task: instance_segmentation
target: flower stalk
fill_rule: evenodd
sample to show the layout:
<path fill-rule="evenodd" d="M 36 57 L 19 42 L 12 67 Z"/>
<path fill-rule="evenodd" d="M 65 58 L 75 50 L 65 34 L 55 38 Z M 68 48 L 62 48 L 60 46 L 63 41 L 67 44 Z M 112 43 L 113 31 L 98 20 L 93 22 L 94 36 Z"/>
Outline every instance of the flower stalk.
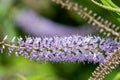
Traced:
<path fill-rule="evenodd" d="M 101 28 L 99 29 L 100 33 L 104 33 L 102 34 L 108 37 L 111 35 L 115 36 L 116 40 L 120 40 L 120 35 L 119 30 L 120 30 L 119 26 L 117 26 L 114 24 L 113 24 L 107 20 L 105 20 L 100 16 L 98 16 L 95 12 L 94 14 L 92 10 L 89 10 L 88 12 L 88 8 L 85 7 L 85 8 L 77 3 L 72 2 L 68 0 L 51 0 L 57 4 L 61 5 L 63 7 L 61 8 L 66 8 L 68 10 L 73 10 L 75 12 L 84 19 L 88 20 L 88 23 L 93 25 L 94 26 L 98 26 L 96 27 Z"/>
<path fill-rule="evenodd" d="M 113 52 L 112 52 L 110 56 L 107 57 L 105 62 L 100 64 L 92 74 L 92 78 L 91 76 L 88 80 L 103 80 L 105 77 L 105 75 L 109 74 L 112 70 L 116 68 L 116 65 L 118 65 L 120 61 L 120 48 L 117 49 Z"/>

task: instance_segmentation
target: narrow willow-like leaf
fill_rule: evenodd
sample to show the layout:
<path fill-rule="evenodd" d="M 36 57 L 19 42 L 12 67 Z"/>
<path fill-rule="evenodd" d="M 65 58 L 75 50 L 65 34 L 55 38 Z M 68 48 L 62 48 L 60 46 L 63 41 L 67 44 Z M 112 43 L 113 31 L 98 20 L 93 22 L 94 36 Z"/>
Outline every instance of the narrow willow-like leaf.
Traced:
<path fill-rule="evenodd" d="M 120 8 L 110 0 L 101 0 L 102 3 L 106 6 L 112 7 L 115 8 Z M 116 12 L 116 13 L 111 11 L 110 14 L 111 12 L 112 16 L 114 16 L 116 20 L 120 22 L 120 13 Z"/>
<path fill-rule="evenodd" d="M 115 12 L 119 12 L 120 14 L 120 8 L 115 8 L 103 5 L 94 0 L 91 0 L 92 2 L 101 7 L 105 9 L 110 10 Z M 105 1 L 109 1 L 111 0 L 107 0 Z"/>

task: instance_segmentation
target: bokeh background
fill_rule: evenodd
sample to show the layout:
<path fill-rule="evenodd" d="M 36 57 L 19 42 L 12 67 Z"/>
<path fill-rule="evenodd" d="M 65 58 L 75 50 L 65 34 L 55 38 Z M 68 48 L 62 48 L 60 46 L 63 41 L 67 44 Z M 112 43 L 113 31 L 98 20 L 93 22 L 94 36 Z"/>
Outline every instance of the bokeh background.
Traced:
<path fill-rule="evenodd" d="M 1 42 L 5 35 L 8 35 L 8 43 L 14 36 L 18 37 L 33 36 L 43 37 L 48 36 L 53 36 L 57 35 L 62 36 L 66 36 L 78 34 L 79 35 L 91 35 L 89 34 L 97 35 L 97 31 L 94 26 L 93 28 L 92 26 L 87 24 L 87 21 L 83 19 L 74 12 L 70 11 L 68 11 L 60 6 L 55 4 L 50 1 L 52 0 L 0 0 L 0 40 Z M 12 55 L 8 57 L 8 53 L 5 49 L 4 53 L 0 54 L 0 80 L 87 80 L 91 75 L 92 71 L 99 65 L 97 64 L 85 62 L 83 63 L 60 63 L 44 62 L 38 61 L 40 62 L 31 61 L 28 59 L 24 59 L 22 56 L 16 57 L 13 52 Z M 118 25 L 120 25 L 120 23 L 117 19 L 117 18 L 113 16 L 110 12 L 99 7 L 94 4 L 89 0 L 70 0 L 76 2 L 78 2 L 77 3 L 86 7 L 106 19 Z M 117 66 L 118 68 L 108 75 L 106 76 L 105 80 L 120 80 L 119 75 L 120 77 L 120 67 L 118 64 Z M 120 1 L 118 0 L 113 1 L 119 6 L 120 6 Z M 118 77 L 118 79 L 114 78 Z"/>

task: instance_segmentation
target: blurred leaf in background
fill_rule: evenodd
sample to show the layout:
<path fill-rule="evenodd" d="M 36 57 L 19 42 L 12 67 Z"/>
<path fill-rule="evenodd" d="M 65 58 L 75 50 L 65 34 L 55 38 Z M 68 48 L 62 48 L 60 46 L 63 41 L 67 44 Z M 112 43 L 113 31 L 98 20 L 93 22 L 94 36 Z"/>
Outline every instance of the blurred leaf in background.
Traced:
<path fill-rule="evenodd" d="M 118 73 L 117 74 L 114 79 L 115 80 L 120 80 L 120 72 Z"/>

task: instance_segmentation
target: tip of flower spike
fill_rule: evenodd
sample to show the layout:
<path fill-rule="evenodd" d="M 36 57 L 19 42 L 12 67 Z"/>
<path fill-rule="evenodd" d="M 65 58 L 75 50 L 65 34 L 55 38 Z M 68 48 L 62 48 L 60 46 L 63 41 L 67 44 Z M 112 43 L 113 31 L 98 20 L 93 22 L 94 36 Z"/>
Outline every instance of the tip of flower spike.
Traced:
<path fill-rule="evenodd" d="M 7 40 L 8 36 L 6 35 L 3 39 L 1 43 L 0 41 L 0 53 L 3 53 L 4 48 L 5 50 L 5 45 L 3 45 Z"/>

